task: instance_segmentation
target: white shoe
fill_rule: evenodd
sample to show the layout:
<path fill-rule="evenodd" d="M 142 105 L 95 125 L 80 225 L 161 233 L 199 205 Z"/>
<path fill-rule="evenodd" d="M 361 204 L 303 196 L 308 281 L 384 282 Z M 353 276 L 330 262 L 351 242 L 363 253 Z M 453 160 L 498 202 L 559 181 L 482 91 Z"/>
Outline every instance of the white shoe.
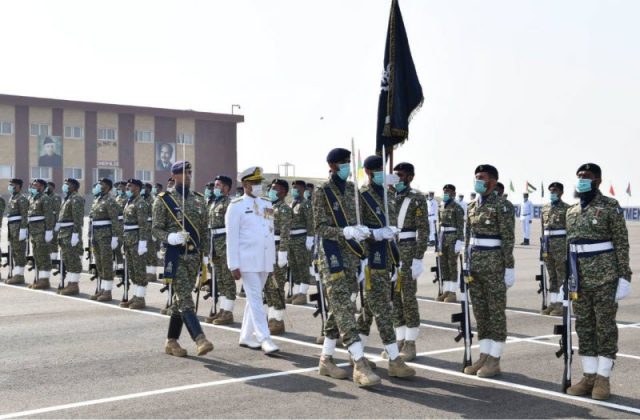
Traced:
<path fill-rule="evenodd" d="M 261 348 L 261 343 L 252 338 L 247 338 L 249 339 L 241 339 L 238 344 L 242 347 L 243 347 L 256 350 Z"/>
<path fill-rule="evenodd" d="M 270 338 L 268 338 L 261 342 L 261 347 L 265 354 L 271 354 L 279 351 L 279 348 L 274 344 Z"/>

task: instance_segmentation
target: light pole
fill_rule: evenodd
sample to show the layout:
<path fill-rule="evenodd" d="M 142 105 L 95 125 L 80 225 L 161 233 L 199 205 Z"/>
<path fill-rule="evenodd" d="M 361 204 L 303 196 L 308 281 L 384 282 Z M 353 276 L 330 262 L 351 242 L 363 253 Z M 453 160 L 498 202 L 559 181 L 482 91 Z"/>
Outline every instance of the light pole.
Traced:
<path fill-rule="evenodd" d="M 231 112 L 232 116 L 234 114 L 234 110 L 235 108 L 240 109 L 241 109 L 241 106 L 238 104 L 232 104 L 231 107 Z"/>

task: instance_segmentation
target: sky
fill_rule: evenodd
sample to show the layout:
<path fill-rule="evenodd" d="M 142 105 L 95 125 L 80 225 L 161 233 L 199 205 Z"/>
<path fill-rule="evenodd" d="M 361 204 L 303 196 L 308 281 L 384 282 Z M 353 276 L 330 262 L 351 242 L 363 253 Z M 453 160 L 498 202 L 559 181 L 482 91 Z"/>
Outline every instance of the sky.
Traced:
<path fill-rule="evenodd" d="M 352 136 L 363 159 L 374 152 L 377 105 L 390 0 L 298 0 L 120 1 L 3 1 L 2 60 L 0 67 L 0 93 L 76 100 L 230 113 L 232 104 L 239 104 L 246 121 L 238 127 L 238 169 L 260 164 L 268 172 L 277 172 L 279 164 L 292 163 L 298 176 L 324 177 L 327 173 L 326 154 L 332 147 L 350 147 Z M 540 189 L 541 182 L 561 181 L 570 196 L 578 165 L 591 160 L 603 168 L 603 192 L 612 184 L 622 205 L 640 204 L 640 84 L 640 1 L 630 0 L 399 0 L 412 52 L 425 96 L 425 104 L 411 123 L 409 140 L 395 151 L 394 162 L 408 161 L 416 165 L 415 187 L 440 193 L 444 183 L 454 183 L 466 196 L 472 189 L 475 166 L 489 162 L 498 168 L 501 182 L 514 185 L 513 201 L 517 202 L 527 180 Z M 633 195 L 630 199 L 624 192 L 630 181 Z M 533 202 L 543 199 L 535 192 Z"/>

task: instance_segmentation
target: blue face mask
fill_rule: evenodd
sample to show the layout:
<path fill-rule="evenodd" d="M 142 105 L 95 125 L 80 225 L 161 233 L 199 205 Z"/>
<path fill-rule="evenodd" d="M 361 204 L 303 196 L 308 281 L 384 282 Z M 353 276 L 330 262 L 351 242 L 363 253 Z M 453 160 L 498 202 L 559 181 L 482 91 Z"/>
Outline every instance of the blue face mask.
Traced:
<path fill-rule="evenodd" d="M 555 193 L 550 193 L 549 197 L 551 202 L 554 203 L 558 201 L 559 199 L 558 195 Z"/>
<path fill-rule="evenodd" d="M 475 183 L 474 187 L 474 191 L 479 194 L 483 194 L 487 191 L 487 187 L 485 181 L 481 180 L 476 180 Z"/>
<path fill-rule="evenodd" d="M 271 189 L 268 194 L 269 198 L 272 202 L 274 202 L 278 200 L 277 192 L 275 190 Z"/>
<path fill-rule="evenodd" d="M 213 193 L 216 198 L 220 197 L 221 195 L 222 197 L 222 192 L 220 188 L 214 188 Z"/>
<path fill-rule="evenodd" d="M 102 192 L 102 188 L 99 184 L 94 186 L 92 192 L 94 196 L 97 196 L 101 194 Z"/>
<path fill-rule="evenodd" d="M 62 191 L 65 195 L 66 194 L 69 192 L 69 188 L 68 184 L 63 184 L 62 187 Z"/>
<path fill-rule="evenodd" d="M 306 199 L 310 199 L 311 197 L 311 193 L 310 191 L 306 191 L 304 192 L 304 196 Z"/>
<path fill-rule="evenodd" d="M 337 173 L 338 176 L 343 180 L 347 180 L 350 174 L 350 164 L 348 163 L 342 163 L 344 164 L 339 164 L 339 169 Z"/>
<path fill-rule="evenodd" d="M 377 171 L 373 173 L 373 183 L 380 186 L 381 185 L 382 185 L 384 178 L 384 173 L 381 171 Z"/>
<path fill-rule="evenodd" d="M 155 196 L 157 193 L 157 188 L 155 187 L 154 186 L 151 190 L 151 194 Z"/>
<path fill-rule="evenodd" d="M 406 187 L 405 183 L 401 181 L 395 184 L 394 183 L 394 187 L 397 192 L 401 192 L 405 190 L 406 188 Z"/>
<path fill-rule="evenodd" d="M 15 192 L 15 187 L 13 185 L 9 185 L 8 187 L 8 191 L 11 195 L 12 194 Z"/>
<path fill-rule="evenodd" d="M 443 194 L 442 199 L 444 202 L 448 203 L 451 199 L 450 195 L 448 194 Z"/>
<path fill-rule="evenodd" d="M 133 196 L 133 195 L 132 191 L 128 190 L 127 189 L 126 194 L 127 198 L 132 198 Z"/>
<path fill-rule="evenodd" d="M 205 198 L 209 199 L 212 195 L 212 191 L 208 188 L 204 190 L 204 194 Z"/>
<path fill-rule="evenodd" d="M 294 199 L 298 199 L 300 195 L 299 196 L 299 191 L 297 189 L 293 189 L 291 193 L 291 194 Z"/>
<path fill-rule="evenodd" d="M 579 179 L 577 184 L 576 187 L 576 192 L 580 193 L 584 193 L 588 192 L 592 190 L 592 180 L 590 179 Z"/>
<path fill-rule="evenodd" d="M 38 190 L 34 188 L 29 188 L 29 191 L 32 196 L 34 196 L 38 194 Z"/>
<path fill-rule="evenodd" d="M 140 194 L 141 196 L 145 196 L 146 194 L 146 189 L 142 188 L 144 189 L 141 189 Z"/>

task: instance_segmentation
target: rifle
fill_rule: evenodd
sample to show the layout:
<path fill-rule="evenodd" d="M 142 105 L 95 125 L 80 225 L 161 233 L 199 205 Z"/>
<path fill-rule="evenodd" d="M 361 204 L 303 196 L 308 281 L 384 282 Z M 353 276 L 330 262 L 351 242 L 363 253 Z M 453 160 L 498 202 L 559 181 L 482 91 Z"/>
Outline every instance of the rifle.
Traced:
<path fill-rule="evenodd" d="M 123 266 L 121 280 L 116 286 L 118 288 L 124 286 L 123 296 L 120 302 L 128 302 L 129 286 L 130 288 L 128 273 L 128 267 L 126 255 L 123 254 Z"/>
<path fill-rule="evenodd" d="M 202 275 L 202 269 L 203 265 L 204 264 L 200 263 L 195 287 L 193 291 L 194 292 L 196 293 L 195 307 L 195 311 L 196 315 L 199 307 L 200 294 L 200 290 L 202 286 L 200 279 Z M 200 260 L 202 260 L 202 256 L 200 256 Z"/>
<path fill-rule="evenodd" d="M 567 266 L 567 275 L 563 283 L 563 311 L 562 324 L 554 325 L 554 334 L 560 335 L 560 349 L 555 353 L 558 358 L 564 355 L 564 369 L 562 381 L 562 392 L 566 393 L 566 391 L 571 385 L 572 380 L 571 375 L 571 366 L 573 357 L 572 338 L 572 300 L 577 299 L 577 288 L 578 282 L 577 261 L 574 272 L 569 251 L 568 251 Z"/>
<path fill-rule="evenodd" d="M 293 295 L 293 285 L 291 273 L 291 269 L 289 264 L 287 264 L 287 281 L 289 285 L 288 291 L 287 294 L 287 298 L 291 299 Z"/>
<path fill-rule="evenodd" d="M 323 287 L 319 271 L 319 254 L 318 250 L 319 246 L 319 236 L 316 234 L 312 265 L 313 273 L 316 282 L 317 292 L 310 295 L 310 302 L 316 302 L 316 310 L 313 314 L 314 318 L 321 314 L 322 334 L 323 336 L 324 334 L 325 323 L 327 318 L 327 311 L 326 302 L 324 295 Z"/>
<path fill-rule="evenodd" d="M 98 277 L 97 267 L 94 259 L 93 252 L 93 233 L 92 222 L 90 219 L 89 223 L 88 242 L 88 246 L 84 248 L 87 253 L 87 255 L 85 259 L 89 261 L 89 267 L 88 271 L 91 275 L 90 280 L 93 281 Z M 97 283 L 96 292 L 97 294 L 100 290 L 100 278 Z"/>
<path fill-rule="evenodd" d="M 547 309 L 548 287 L 546 265 L 544 260 L 547 255 L 548 250 L 546 238 L 543 235 L 540 240 L 541 241 L 539 258 L 540 264 L 540 274 L 535 276 L 535 280 L 540 282 L 539 288 L 537 291 L 537 293 L 542 295 L 542 303 L 541 308 L 542 310 Z"/>
<path fill-rule="evenodd" d="M 203 300 L 208 300 L 206 299 L 212 298 L 212 303 L 209 316 L 212 317 L 217 313 L 217 304 L 219 300 L 219 292 L 217 286 L 217 280 L 215 276 L 215 267 L 209 262 L 209 269 L 211 273 L 211 277 L 209 280 L 210 290 L 203 296 Z"/>
<path fill-rule="evenodd" d="M 351 157 L 352 169 L 354 180 L 354 199 L 355 203 L 356 223 L 359 227 L 361 225 L 360 204 L 359 197 L 360 195 L 358 187 L 358 174 L 355 159 L 355 144 L 352 136 L 351 143 Z M 366 315 L 364 297 L 364 284 L 363 284 L 366 280 L 366 271 L 365 273 L 365 280 L 359 283 L 359 291 L 363 322 L 364 320 L 366 323 Z"/>
<path fill-rule="evenodd" d="M 7 251 L 6 253 L 2 253 L 2 257 L 7 259 L 5 261 L 2 265 L 2 267 L 9 267 L 8 272 L 8 278 L 12 278 L 13 276 L 14 263 L 12 249 L 10 242 L 8 245 Z"/>
<path fill-rule="evenodd" d="M 26 255 L 26 261 L 27 271 L 31 272 L 32 271 L 34 270 L 35 264 L 35 259 L 32 252 L 31 247 L 31 235 L 29 231 L 28 236 L 27 240 L 26 238 L 27 244 Z M 37 271 L 36 274 L 37 276 Z"/>
<path fill-rule="evenodd" d="M 63 289 L 64 289 L 67 270 L 64 264 L 62 250 L 60 246 L 59 251 L 59 260 L 58 273 L 54 273 L 56 274 L 60 273 L 60 281 L 58 287 L 58 292 Z"/>
<path fill-rule="evenodd" d="M 437 232 L 435 244 L 436 265 L 431 267 L 430 271 L 436 274 L 432 282 L 438 284 L 438 296 L 441 296 L 443 292 L 443 281 L 441 273 L 441 263 L 440 259 L 442 255 L 440 248 L 440 236 L 441 232 Z"/>
<path fill-rule="evenodd" d="M 459 323 L 458 334 L 455 338 L 455 342 L 458 342 L 462 339 L 464 339 L 464 345 L 465 349 L 463 359 L 462 372 L 468 366 L 472 366 L 472 359 L 471 350 L 473 334 L 471 330 L 471 325 L 469 305 L 469 292 L 468 285 L 473 279 L 470 272 L 468 259 L 466 265 L 463 265 L 462 255 L 459 255 L 460 269 L 459 284 L 461 295 L 460 301 L 461 307 L 461 313 L 452 314 L 451 321 Z"/>

